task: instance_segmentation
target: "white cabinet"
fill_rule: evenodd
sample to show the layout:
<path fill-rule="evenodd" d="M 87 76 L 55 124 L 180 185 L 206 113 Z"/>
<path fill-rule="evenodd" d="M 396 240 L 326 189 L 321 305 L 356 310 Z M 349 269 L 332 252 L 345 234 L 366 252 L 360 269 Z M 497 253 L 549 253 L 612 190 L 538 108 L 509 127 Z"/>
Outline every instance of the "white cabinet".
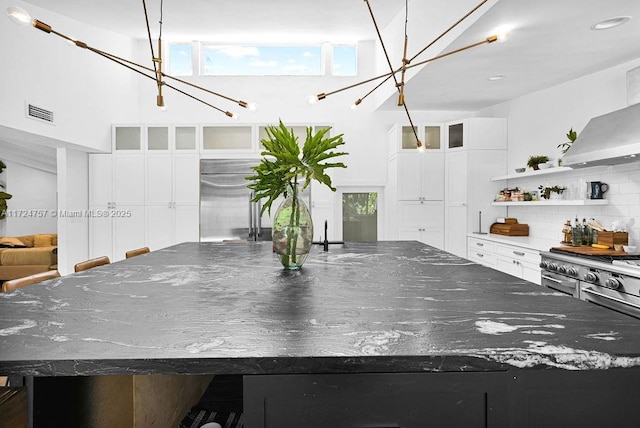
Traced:
<path fill-rule="evenodd" d="M 146 242 L 151 250 L 162 248 L 181 242 L 199 240 L 199 155 L 166 154 L 160 155 L 146 155 L 146 190 L 145 194 L 146 216 Z"/>
<path fill-rule="evenodd" d="M 541 285 L 541 271 L 539 266 L 541 259 L 539 251 L 529 248 L 525 248 L 521 246 L 496 242 L 478 237 L 468 237 L 468 259 L 475 262 L 536 284 Z"/>
<path fill-rule="evenodd" d="M 541 284 L 541 270 L 539 266 L 541 259 L 540 253 L 537 251 L 509 245 L 503 244 L 496 244 L 496 269 L 534 283 Z"/>
<path fill-rule="evenodd" d="M 153 250 L 172 245 L 179 242 L 199 240 L 199 154 L 172 153 L 165 151 L 142 151 L 135 154 L 90 154 L 90 258 L 106 255 L 113 261 L 124 259 L 126 251 L 146 246 Z"/>
<path fill-rule="evenodd" d="M 444 224 L 444 205 L 442 201 L 402 201 L 398 203 L 399 221 L 398 239 L 403 240 L 417 240 L 426 244 L 439 248 L 443 248 L 444 242 L 444 233 L 442 225 Z"/>
<path fill-rule="evenodd" d="M 144 171 L 144 157 L 140 154 L 125 155 L 93 154 L 89 156 L 90 182 L 90 206 L 89 215 L 90 243 L 89 254 L 91 258 L 107 255 L 113 261 L 123 259 L 126 251 L 144 246 L 145 242 L 144 226 L 145 222 L 144 191 L 145 180 Z"/>
<path fill-rule="evenodd" d="M 491 198 L 501 188 L 499 184 L 490 180 L 492 176 L 507 170 L 507 141 L 506 136 L 507 126 L 506 119 L 498 118 L 471 118 L 448 124 L 446 128 L 446 145 L 444 158 L 445 182 L 445 250 L 462 257 L 467 257 L 467 234 L 479 229 L 480 211 L 482 219 L 482 231 L 488 231 L 490 225 L 497 217 L 504 216 L 504 208 L 491 205 Z"/>
<path fill-rule="evenodd" d="M 442 147 L 442 128 L 440 124 L 431 124 L 417 126 L 418 136 L 428 149 L 423 153 L 416 151 L 415 138 L 411 127 L 396 125 L 388 133 L 389 149 L 387 185 L 385 191 L 386 205 L 387 235 L 390 239 L 415 240 L 443 249 L 444 245 L 444 155 Z"/>
<path fill-rule="evenodd" d="M 398 153 L 397 157 L 398 167 L 398 200 L 444 200 L 444 152 L 428 151 L 422 154 L 414 152 L 412 153 Z"/>
<path fill-rule="evenodd" d="M 493 242 L 481 239 L 469 237 L 468 240 L 468 259 L 491 268 L 496 268 L 495 244 Z"/>

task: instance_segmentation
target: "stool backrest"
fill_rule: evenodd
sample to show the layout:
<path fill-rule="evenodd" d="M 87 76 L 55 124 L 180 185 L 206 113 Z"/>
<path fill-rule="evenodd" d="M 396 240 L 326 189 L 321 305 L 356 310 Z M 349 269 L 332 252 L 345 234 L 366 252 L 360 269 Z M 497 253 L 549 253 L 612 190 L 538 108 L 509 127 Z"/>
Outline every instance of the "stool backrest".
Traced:
<path fill-rule="evenodd" d="M 74 272 L 79 272 L 87 270 L 96 267 L 108 264 L 110 264 L 110 259 L 106 256 L 96 258 L 92 259 L 82 262 L 78 263 L 74 266 Z"/>
<path fill-rule="evenodd" d="M 136 249 L 128 251 L 127 251 L 125 255 L 127 259 L 130 258 L 144 254 L 150 252 L 150 249 L 147 247 L 143 247 L 141 248 Z"/>
<path fill-rule="evenodd" d="M 48 271 L 39 273 L 16 279 L 5 281 L 2 285 L 2 291 L 7 292 L 12 291 L 19 288 L 38 283 L 43 281 L 59 277 L 61 276 L 57 270 Z"/>

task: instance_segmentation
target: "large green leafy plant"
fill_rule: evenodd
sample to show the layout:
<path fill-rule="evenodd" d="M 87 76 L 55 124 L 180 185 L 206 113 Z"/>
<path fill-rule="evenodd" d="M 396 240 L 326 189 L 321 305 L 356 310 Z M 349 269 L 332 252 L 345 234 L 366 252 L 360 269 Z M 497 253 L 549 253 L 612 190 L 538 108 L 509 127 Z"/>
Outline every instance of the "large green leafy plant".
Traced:
<path fill-rule="evenodd" d="M 327 161 L 348 153 L 336 151 L 339 146 L 345 144 L 341 134 L 331 138 L 328 133 L 330 128 L 319 130 L 314 134 L 311 127 L 306 128 L 306 137 L 301 150 L 293 130 L 289 129 L 280 121 L 278 126 L 271 126 L 266 129 L 268 138 L 261 141 L 265 149 L 262 153 L 263 157 L 259 165 L 252 167 L 256 174 L 245 178 L 252 182 L 247 186 L 256 192 L 253 201 L 266 199 L 261 214 L 268 210 L 270 214 L 272 204 L 282 194 L 287 198 L 280 206 L 273 219 L 273 247 L 285 269 L 299 270 L 307 256 L 313 240 L 313 226 L 310 214 L 305 204 L 298 199 L 298 192 L 307 188 L 313 179 L 335 191 L 330 177 L 326 172 L 327 168 L 346 167 L 342 162 L 329 162 Z"/>
<path fill-rule="evenodd" d="M 2 191 L 0 191 L 0 220 L 6 218 L 7 202 L 5 202 L 9 199 L 11 199 L 12 195 L 6 192 Z M 0 159 L 0 172 L 1 174 L 6 167 L 6 164 L 2 161 Z M 5 186 L 0 183 L 0 188 L 5 188 L 3 187 Z"/>
<path fill-rule="evenodd" d="M 305 142 L 301 150 L 293 130 L 288 128 L 280 121 L 278 126 L 270 126 L 266 128 L 268 138 L 261 140 L 265 150 L 260 153 L 263 157 L 259 165 L 252 167 L 256 174 L 245 178 L 252 182 L 247 186 L 255 192 L 254 202 L 263 199 L 267 200 L 262 207 L 262 213 L 270 209 L 273 202 L 281 195 L 304 190 L 314 179 L 335 191 L 330 177 L 325 171 L 330 168 L 347 168 L 342 162 L 326 162 L 332 159 L 349 153 L 334 150 L 344 144 L 343 133 L 333 137 L 328 135 L 330 128 L 326 128 L 319 130 L 314 134 L 311 127 L 307 127 Z"/>

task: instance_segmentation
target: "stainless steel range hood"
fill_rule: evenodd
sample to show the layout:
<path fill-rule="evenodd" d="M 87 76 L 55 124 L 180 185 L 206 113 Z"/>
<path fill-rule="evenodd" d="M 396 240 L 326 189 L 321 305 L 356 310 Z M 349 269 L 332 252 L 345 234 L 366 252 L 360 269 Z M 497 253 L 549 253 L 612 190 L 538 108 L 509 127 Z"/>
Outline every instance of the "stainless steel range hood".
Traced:
<path fill-rule="evenodd" d="M 592 118 L 562 158 L 563 166 L 578 168 L 602 165 L 612 165 L 632 162 L 640 160 L 640 103 L 604 115 Z"/>

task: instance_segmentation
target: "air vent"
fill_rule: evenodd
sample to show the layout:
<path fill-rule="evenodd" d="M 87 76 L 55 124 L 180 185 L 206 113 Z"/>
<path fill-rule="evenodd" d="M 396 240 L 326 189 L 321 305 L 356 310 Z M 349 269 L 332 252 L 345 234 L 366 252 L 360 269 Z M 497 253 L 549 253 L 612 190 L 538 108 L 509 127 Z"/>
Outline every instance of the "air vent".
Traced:
<path fill-rule="evenodd" d="M 41 107 L 36 106 L 29 103 L 27 103 L 27 117 L 38 120 L 48 123 L 53 124 L 54 122 L 54 113 Z"/>

